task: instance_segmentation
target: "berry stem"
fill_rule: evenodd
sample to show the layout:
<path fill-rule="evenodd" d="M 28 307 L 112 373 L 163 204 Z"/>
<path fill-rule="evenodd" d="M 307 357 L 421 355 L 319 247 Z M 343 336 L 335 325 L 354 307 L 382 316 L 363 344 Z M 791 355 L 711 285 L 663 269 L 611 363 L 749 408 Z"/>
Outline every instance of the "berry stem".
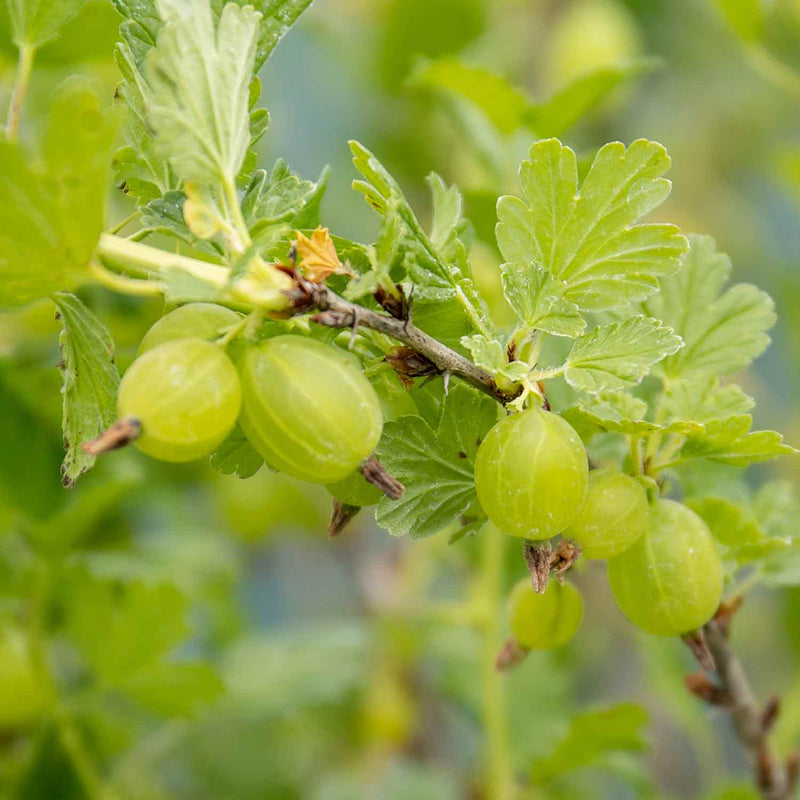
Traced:
<path fill-rule="evenodd" d="M 6 139 L 11 142 L 17 139 L 19 126 L 22 110 L 32 71 L 36 48 L 34 44 L 25 44 L 20 47 L 18 63 L 15 81 L 9 105 L 5 129 Z"/>

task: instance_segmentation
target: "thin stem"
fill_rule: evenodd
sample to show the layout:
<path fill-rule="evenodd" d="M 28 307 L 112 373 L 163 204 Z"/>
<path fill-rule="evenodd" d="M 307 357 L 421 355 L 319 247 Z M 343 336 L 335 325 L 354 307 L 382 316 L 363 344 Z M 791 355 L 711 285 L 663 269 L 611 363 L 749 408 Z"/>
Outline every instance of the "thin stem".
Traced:
<path fill-rule="evenodd" d="M 89 267 L 89 271 L 93 278 L 99 283 L 107 288 L 124 294 L 136 296 L 154 296 L 163 293 L 164 288 L 162 284 L 148 280 L 130 278 L 108 270 L 96 261 L 91 261 Z"/>
<path fill-rule="evenodd" d="M 244 218 L 242 214 L 239 199 L 235 187 L 232 183 L 225 182 L 223 188 L 229 219 L 240 239 L 241 243 L 241 252 L 251 245 L 251 239 Z"/>
<path fill-rule="evenodd" d="M 484 620 L 484 636 L 481 672 L 483 712 L 487 751 L 486 790 L 486 800 L 508 800 L 511 788 L 511 768 L 507 740 L 506 707 L 503 677 L 496 667 L 496 657 L 503 643 L 501 622 L 502 618 L 501 610 L 504 567 L 505 534 L 490 524 L 483 527 L 484 546 L 481 581 L 482 597 L 486 612 Z"/>
<path fill-rule="evenodd" d="M 36 48 L 33 44 L 24 44 L 20 48 L 16 75 L 9 106 L 5 129 L 6 138 L 10 141 L 15 141 L 18 135 L 20 118 L 32 71 Z"/>
<path fill-rule="evenodd" d="M 110 228 L 107 232 L 111 234 L 117 234 L 131 222 L 138 218 L 141 213 L 141 209 L 137 207 L 137 209 L 121 221 Z"/>
<path fill-rule="evenodd" d="M 640 444 L 641 440 L 640 436 L 632 435 L 629 438 L 630 450 L 631 466 L 634 475 L 642 475 L 642 462 Z"/>

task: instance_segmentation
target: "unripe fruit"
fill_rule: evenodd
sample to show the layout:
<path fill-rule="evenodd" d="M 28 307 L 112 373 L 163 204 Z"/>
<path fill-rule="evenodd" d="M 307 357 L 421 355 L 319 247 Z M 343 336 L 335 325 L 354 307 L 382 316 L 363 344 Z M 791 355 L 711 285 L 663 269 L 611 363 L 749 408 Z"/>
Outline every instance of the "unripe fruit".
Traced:
<path fill-rule="evenodd" d="M 314 483 L 334 483 L 348 477 L 376 447 L 382 430 L 382 413 L 376 393 L 353 359 L 330 346 L 305 337 L 286 335 L 270 339 L 247 350 L 239 361 L 243 395 L 241 425 L 252 445 L 271 466 L 299 479 Z"/>
<path fill-rule="evenodd" d="M 139 355 L 162 343 L 182 338 L 193 338 L 213 341 L 224 335 L 227 330 L 241 321 L 241 315 L 225 307 L 210 303 L 192 303 L 180 307 L 170 312 L 157 321 L 148 331 L 141 342 L 138 351 Z"/>
<path fill-rule="evenodd" d="M 497 527 L 509 534 L 535 540 L 548 539 L 564 530 L 575 518 L 583 505 L 587 491 L 588 465 L 585 449 L 576 431 L 559 415 L 537 408 L 531 408 L 503 419 L 489 431 L 478 450 L 475 465 L 476 490 L 483 510 Z"/>
<path fill-rule="evenodd" d="M 670 500 L 658 500 L 650 506 L 647 532 L 628 550 L 608 562 L 608 576 L 614 597 L 619 607 L 632 623 L 650 633 L 667 636 L 685 633 L 699 628 L 711 618 L 718 608 L 722 593 L 723 579 L 721 560 L 708 528 L 700 517 L 684 505 Z"/>
<path fill-rule="evenodd" d="M 342 480 L 335 483 L 328 484 L 327 488 L 336 499 L 347 505 L 362 507 L 374 505 L 380 500 L 384 493 L 366 480 L 358 469 Z"/>
<path fill-rule="evenodd" d="M 583 614 L 583 600 L 578 590 L 570 583 L 560 584 L 556 582 L 550 583 L 544 593 L 538 594 L 533 590 L 530 580 L 526 578 L 519 582 L 513 590 L 509 599 L 509 610 L 511 631 L 516 642 L 525 649 L 551 649 L 561 647 L 572 639 L 580 625 Z"/>
<path fill-rule="evenodd" d="M 139 449 L 152 457 L 169 462 L 185 462 L 210 454 L 226 437 L 236 422 L 241 403 L 241 392 L 237 372 L 232 362 L 217 345 L 198 339 L 179 339 L 158 345 L 137 358 L 125 374 L 120 384 L 118 398 L 118 411 L 121 417 L 134 417 L 142 424 L 142 434 L 134 443 Z"/>
<path fill-rule="evenodd" d="M 18 728 L 36 720 L 43 712 L 43 692 L 37 681 L 30 654 L 25 638 L 19 630 L 13 627 L 0 628 L 0 729 Z"/>
<path fill-rule="evenodd" d="M 646 493 L 641 484 L 629 475 L 611 470 L 602 469 L 589 472 L 587 497 L 581 511 L 563 535 L 579 544 L 585 557 L 599 559 L 609 558 L 618 555 L 634 544 L 647 529 L 648 505 Z"/>

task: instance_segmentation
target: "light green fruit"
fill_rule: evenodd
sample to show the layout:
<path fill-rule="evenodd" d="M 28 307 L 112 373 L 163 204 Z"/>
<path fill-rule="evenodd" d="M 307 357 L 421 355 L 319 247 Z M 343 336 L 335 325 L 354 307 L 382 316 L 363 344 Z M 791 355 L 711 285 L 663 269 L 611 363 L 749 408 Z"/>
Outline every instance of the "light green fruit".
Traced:
<path fill-rule="evenodd" d="M 121 417 L 133 417 L 141 423 L 143 433 L 134 443 L 139 449 L 152 457 L 169 462 L 185 462 L 210 454 L 224 440 L 235 424 L 241 406 L 241 393 L 238 375 L 232 362 L 217 345 L 198 339 L 178 339 L 158 345 L 137 358 L 125 374 L 120 384 L 118 398 L 118 412 Z"/>
<path fill-rule="evenodd" d="M 0 729 L 19 728 L 36 720 L 44 711 L 44 695 L 38 683 L 28 647 L 24 636 L 16 627 L 0 627 Z"/>
<path fill-rule="evenodd" d="M 352 358 L 332 347 L 304 337 L 286 335 L 275 337 L 248 349 L 239 361 L 243 398 L 240 423 L 251 444 L 271 466 L 296 478 L 313 483 L 334 483 L 348 477 L 374 450 L 379 441 L 383 422 L 380 405 L 377 395 Z"/>
<path fill-rule="evenodd" d="M 141 342 L 138 351 L 139 355 L 165 342 L 183 338 L 193 338 L 213 341 L 221 337 L 233 326 L 240 322 L 242 318 L 240 314 L 222 306 L 210 303 L 192 303 L 180 307 L 170 312 L 157 321 L 148 331 Z"/>
<path fill-rule="evenodd" d="M 374 505 L 380 500 L 383 494 L 377 487 L 365 480 L 360 471 L 356 470 L 339 482 L 328 484 L 327 488 L 336 499 L 347 505 L 361 507 Z"/>
<path fill-rule="evenodd" d="M 710 532 L 700 517 L 684 505 L 670 500 L 658 500 L 650 506 L 647 532 L 628 550 L 608 562 L 608 577 L 614 597 L 619 607 L 631 622 L 644 630 L 657 635 L 677 635 L 697 629 L 707 622 L 717 610 L 722 595 L 723 575 L 720 557 Z"/>
<path fill-rule="evenodd" d="M 585 449 L 577 433 L 565 420 L 556 414 L 537 408 L 532 408 L 502 419 L 491 429 L 479 447 L 475 464 L 476 489 L 482 508 L 497 527 L 509 534 L 535 540 L 548 539 L 564 530 L 577 516 L 587 495 L 588 465 Z"/>
<path fill-rule="evenodd" d="M 629 475 L 612 470 L 600 469 L 589 473 L 587 497 L 581 511 L 563 535 L 579 544 L 585 557 L 599 559 L 609 558 L 618 555 L 634 544 L 647 529 L 648 505 L 646 493 L 641 484 Z"/>
<path fill-rule="evenodd" d="M 526 578 L 519 582 L 513 590 L 509 599 L 510 628 L 514 638 L 524 649 L 551 649 L 561 647 L 571 640 L 579 628 L 583 614 L 583 600 L 577 588 L 569 583 L 562 584 L 551 582 L 544 593 L 538 594 L 533 590 L 530 580 Z"/>

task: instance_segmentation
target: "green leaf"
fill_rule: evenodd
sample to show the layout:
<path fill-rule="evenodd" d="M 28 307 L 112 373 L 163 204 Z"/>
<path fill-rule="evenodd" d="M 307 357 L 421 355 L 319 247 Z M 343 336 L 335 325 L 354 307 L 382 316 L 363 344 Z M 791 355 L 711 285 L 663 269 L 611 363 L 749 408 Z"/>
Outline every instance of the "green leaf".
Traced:
<path fill-rule="evenodd" d="M 523 114 L 523 122 L 541 137 L 559 136 L 572 127 L 613 93 L 617 88 L 650 72 L 661 63 L 656 59 L 639 59 L 628 63 L 617 64 L 601 68 L 579 76 L 555 93 L 545 101 L 531 105 Z"/>
<path fill-rule="evenodd" d="M 693 510 L 705 521 L 714 537 L 718 543 L 729 549 L 735 549 L 743 545 L 759 543 L 766 538 L 766 534 L 753 519 L 748 518 L 744 510 L 740 505 L 720 497 L 706 497 L 699 499 L 687 501 L 687 505 Z"/>
<path fill-rule="evenodd" d="M 61 469 L 63 486 L 72 487 L 79 477 L 93 467 L 95 457 L 82 451 L 81 445 L 99 436 L 116 418 L 116 403 L 119 373 L 114 362 L 114 343 L 108 330 L 99 318 L 76 297 L 67 293 L 57 293 L 53 298 L 58 307 L 63 326 L 60 338 L 63 406 L 63 433 L 67 452 Z"/>
<path fill-rule="evenodd" d="M 549 755 L 535 762 L 530 770 L 531 779 L 536 785 L 543 786 L 559 776 L 578 768 L 589 766 L 601 766 L 606 759 L 619 752 L 638 752 L 647 748 L 642 731 L 647 723 L 647 713 L 641 706 L 633 704 L 621 704 L 608 708 L 588 711 L 578 714 L 572 718 L 568 732 Z"/>
<path fill-rule="evenodd" d="M 566 379 L 574 388 L 593 393 L 608 389 L 617 389 L 640 382 L 649 372 L 651 367 L 666 356 L 677 351 L 682 345 L 681 339 L 656 320 L 634 315 L 625 321 L 599 326 L 576 340 L 565 364 L 564 373 Z"/>
<path fill-rule="evenodd" d="M 661 320 L 683 338 L 685 347 L 663 363 L 662 369 L 670 379 L 700 375 L 726 375 L 745 367 L 768 346 L 770 339 L 766 332 L 775 324 L 774 304 L 769 296 L 752 285 L 738 284 L 722 293 L 722 288 L 729 278 L 731 267 L 728 257 L 716 251 L 714 240 L 710 237 L 691 235 L 690 240 L 691 249 L 684 260 L 683 269 L 676 275 L 662 280 L 660 293 L 644 303 L 645 312 Z"/>
<path fill-rule="evenodd" d="M 715 4 L 739 37 L 746 42 L 757 41 L 763 35 L 764 21 L 764 13 L 761 0 L 714 0 Z"/>
<path fill-rule="evenodd" d="M 567 286 L 542 268 L 528 263 L 512 262 L 501 264 L 501 274 L 504 292 L 507 301 L 525 327 L 561 336 L 574 338 L 582 334 L 586 325 L 576 305 L 564 298 Z"/>
<path fill-rule="evenodd" d="M 93 83 L 81 78 L 70 78 L 60 87 L 54 97 L 44 143 L 44 171 L 36 172 L 29 166 L 31 159 L 12 143 L 0 140 L 0 159 L 4 167 L 0 173 L 0 307 L 23 305 L 59 290 L 69 288 L 80 281 L 102 230 L 111 146 L 115 124 L 102 108 Z"/>
<path fill-rule="evenodd" d="M 519 176 L 524 199 L 506 196 L 498 200 L 497 240 L 506 262 L 528 264 L 546 271 L 567 286 L 563 297 L 585 311 L 620 307 L 645 297 L 658 289 L 658 277 L 676 272 L 687 243 L 675 226 L 664 224 L 634 224 L 663 201 L 670 192 L 670 182 L 662 177 L 671 163 L 662 145 L 639 139 L 626 149 L 620 142 L 610 143 L 601 148 L 579 189 L 576 154 L 554 138 L 533 144 L 529 160 L 522 163 Z"/>
<path fill-rule="evenodd" d="M 670 383 L 665 390 L 664 399 L 664 409 L 668 419 L 688 419 L 703 423 L 713 420 L 722 420 L 734 415 L 750 412 L 755 402 L 736 385 L 730 384 L 722 386 L 716 377 L 709 378 L 697 377 L 688 379 L 680 379 Z"/>
<path fill-rule="evenodd" d="M 461 339 L 461 343 L 470 353 L 475 364 L 493 373 L 502 368 L 507 363 L 506 350 L 498 340 L 491 340 L 480 334 L 466 336 Z"/>
<path fill-rule="evenodd" d="M 7 7 L 14 42 L 20 47 L 27 45 L 39 46 L 56 35 L 60 27 L 75 15 L 83 4 L 83 0 L 5 0 Z"/>
<path fill-rule="evenodd" d="M 159 10 L 165 23 L 158 33 L 156 46 L 148 53 L 144 71 L 148 84 L 144 94 L 147 117 L 155 133 L 158 147 L 181 179 L 211 186 L 221 183 L 233 187 L 251 142 L 249 107 L 249 88 L 253 76 L 260 15 L 249 6 L 242 8 L 230 2 L 223 9 L 216 27 L 213 14 L 205 0 L 159 0 Z"/>
<path fill-rule="evenodd" d="M 456 261 L 459 257 L 458 249 L 462 244 L 459 237 L 464 231 L 466 223 L 462 216 L 463 199 L 460 193 L 454 185 L 448 187 L 440 176 L 435 173 L 430 173 L 426 179 L 432 195 L 433 211 L 433 218 L 430 239 L 432 245 L 444 261 Z"/>
<path fill-rule="evenodd" d="M 766 585 L 775 587 L 792 586 L 800 586 L 800 541 L 795 541 L 790 547 L 780 552 L 773 553 L 764 559 L 761 564 L 761 579 Z"/>
<path fill-rule="evenodd" d="M 237 424 L 231 432 L 210 457 L 211 466 L 220 473 L 224 475 L 234 474 L 243 479 L 249 478 L 257 472 L 264 462 L 260 455 L 254 450 Z"/>
<path fill-rule="evenodd" d="M 501 133 L 510 134 L 517 130 L 523 123 L 523 115 L 530 103 L 529 96 L 514 87 L 505 79 L 481 67 L 469 66 L 454 58 L 447 58 L 434 61 L 423 62 L 410 77 L 411 87 L 447 92 L 475 104 Z"/>
<path fill-rule="evenodd" d="M 122 682 L 118 688 L 146 708 L 162 716 L 174 717 L 189 716 L 196 712 L 199 707 L 210 704 L 223 693 L 223 686 L 219 677 L 209 664 L 196 662 L 170 662 L 162 661 L 135 673 Z"/>
<path fill-rule="evenodd" d="M 405 490 L 400 500 L 381 499 L 377 509 L 377 522 L 392 535 L 399 536 L 407 534 L 413 538 L 421 538 L 440 531 L 464 513 L 475 497 L 473 463 L 479 442 L 497 420 L 497 404 L 490 398 L 463 384 L 456 384 L 450 390 L 445 400 L 437 431 L 430 427 L 420 416 L 406 416 L 385 424 L 378 454 L 387 470 L 404 485 Z"/>
<path fill-rule="evenodd" d="M 257 170 L 253 175 L 242 199 L 242 212 L 249 227 L 259 223 L 273 224 L 291 220 L 301 213 L 308 203 L 316 197 L 317 185 L 311 181 L 301 179 L 290 170 L 283 160 L 277 160 L 269 176 L 265 170 Z"/>
<path fill-rule="evenodd" d="M 217 256 L 221 255 L 221 250 L 218 244 L 212 240 L 201 239 L 190 230 L 185 221 L 183 211 L 184 204 L 187 199 L 185 193 L 179 190 L 170 190 L 142 205 L 140 218 L 141 230 L 151 233 L 157 233 L 175 238 L 203 252 Z"/>
<path fill-rule="evenodd" d="M 782 455 L 794 454 L 798 451 L 783 442 L 783 438 L 779 433 L 772 431 L 759 431 L 751 432 L 752 418 L 749 414 L 737 414 L 722 420 L 712 420 L 699 432 L 692 435 L 680 452 L 679 461 L 685 461 L 698 458 L 704 458 L 740 467 L 769 460 Z"/>

